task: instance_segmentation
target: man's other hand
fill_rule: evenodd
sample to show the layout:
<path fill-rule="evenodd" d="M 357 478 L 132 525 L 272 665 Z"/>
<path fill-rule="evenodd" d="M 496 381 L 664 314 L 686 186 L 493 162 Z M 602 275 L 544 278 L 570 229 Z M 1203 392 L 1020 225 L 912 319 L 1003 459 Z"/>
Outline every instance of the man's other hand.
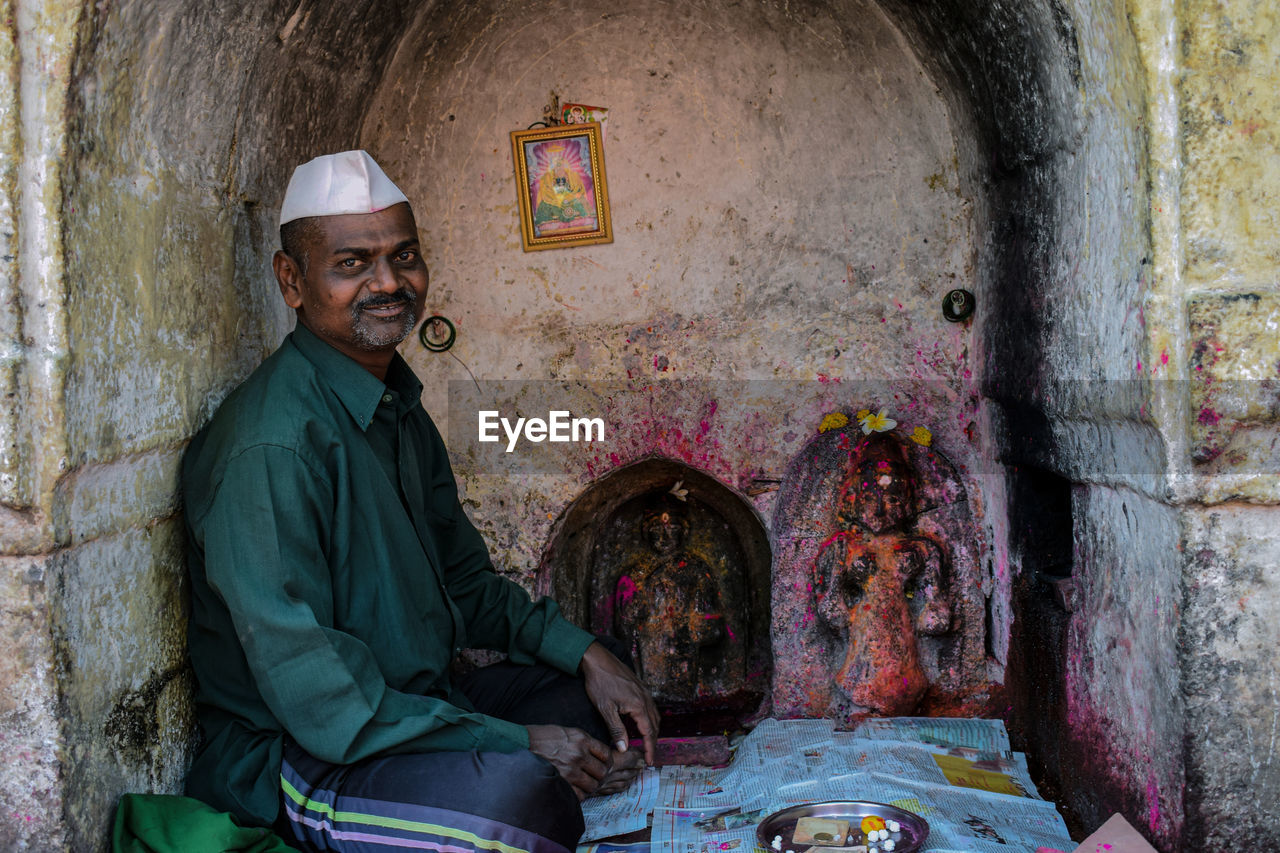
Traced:
<path fill-rule="evenodd" d="M 531 752 L 549 761 L 572 787 L 580 800 L 595 793 L 610 772 L 613 758 L 609 747 L 579 729 L 552 725 L 528 725 Z"/>
<path fill-rule="evenodd" d="M 659 715 L 652 697 L 645 686 L 633 672 L 598 642 L 593 642 L 584 654 L 580 666 L 587 694 L 605 721 L 616 752 L 627 753 L 628 735 L 622 719 L 624 715 L 631 718 L 643 739 L 645 758 L 650 766 L 655 762 Z"/>
<path fill-rule="evenodd" d="M 609 769 L 592 796 L 597 796 L 618 793 L 627 789 L 645 767 L 644 757 L 637 751 L 618 752 L 613 750 Z"/>

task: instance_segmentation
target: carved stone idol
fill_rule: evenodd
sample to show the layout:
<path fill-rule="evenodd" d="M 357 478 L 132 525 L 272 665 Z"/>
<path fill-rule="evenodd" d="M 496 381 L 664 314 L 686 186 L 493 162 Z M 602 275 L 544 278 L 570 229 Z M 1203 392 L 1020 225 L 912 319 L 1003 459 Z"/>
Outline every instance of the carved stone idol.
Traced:
<path fill-rule="evenodd" d="M 625 646 L 632 662 L 653 693 L 662 717 L 664 735 L 677 737 L 730 731 L 763 714 L 772 676 L 769 618 L 771 555 L 767 534 L 754 508 L 741 496 L 710 476 L 675 461 L 654 457 L 622 468 L 593 483 L 570 507 L 547 551 L 546 566 L 553 591 L 567 614 L 599 635 L 611 635 Z"/>
<path fill-rule="evenodd" d="M 643 516 L 642 532 L 647 548 L 633 554 L 621 567 L 614 589 L 614 634 L 630 645 L 638 672 L 660 700 L 691 700 L 711 689 L 723 688 L 742 676 L 741 644 L 727 642 L 733 632 L 723 608 L 724 595 L 715 571 L 687 545 L 689 526 L 684 509 L 674 501 L 663 501 Z"/>
<path fill-rule="evenodd" d="M 913 530 L 916 513 L 916 477 L 897 438 L 887 434 L 877 434 L 863 440 L 851 455 L 851 468 L 841 484 L 837 516 L 841 529 L 820 547 L 815 566 L 817 616 L 840 640 L 845 655 L 834 673 L 834 687 L 856 705 L 888 716 L 913 712 L 929 685 L 917 648 L 918 637 L 946 635 L 952 624 L 952 603 L 946 588 L 946 549 L 936 540 Z"/>

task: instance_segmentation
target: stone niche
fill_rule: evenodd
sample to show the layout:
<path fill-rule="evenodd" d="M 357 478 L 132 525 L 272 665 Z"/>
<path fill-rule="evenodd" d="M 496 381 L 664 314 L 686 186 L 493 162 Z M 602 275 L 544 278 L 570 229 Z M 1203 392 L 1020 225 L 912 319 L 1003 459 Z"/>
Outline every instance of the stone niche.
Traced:
<path fill-rule="evenodd" d="M 862 715 L 980 715 L 988 711 L 990 696 L 985 664 L 986 602 L 978 572 L 977 535 L 963 486 L 952 464 L 939 453 L 893 431 L 864 436 L 856 427 L 829 431 L 812 440 L 786 470 L 773 527 L 776 552 L 771 613 L 775 655 L 774 710 L 778 716 L 829 716 L 845 724 Z"/>
<path fill-rule="evenodd" d="M 772 667 L 769 634 L 770 549 L 763 524 L 744 498 L 710 476 L 667 458 L 650 458 L 622 468 L 594 482 L 570 505 L 555 529 L 539 570 L 539 587 L 555 596 L 570 619 L 597 633 L 616 637 L 628 651 L 663 713 L 663 735 L 688 735 L 733 729 L 755 716 L 768 700 Z"/>

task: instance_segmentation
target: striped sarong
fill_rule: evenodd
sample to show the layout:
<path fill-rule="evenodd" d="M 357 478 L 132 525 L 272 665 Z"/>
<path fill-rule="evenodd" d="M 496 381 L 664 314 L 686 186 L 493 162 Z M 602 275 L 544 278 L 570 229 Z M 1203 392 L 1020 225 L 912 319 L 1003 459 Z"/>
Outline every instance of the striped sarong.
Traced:
<path fill-rule="evenodd" d="M 566 853 L 574 848 L 583 828 L 581 810 L 573 791 L 549 763 L 527 751 L 512 753 L 452 752 L 388 756 L 348 765 L 332 765 L 316 759 L 287 741 L 280 776 L 283 808 L 293 841 L 307 851 L 350 851 L 428 850 L 440 853 Z"/>

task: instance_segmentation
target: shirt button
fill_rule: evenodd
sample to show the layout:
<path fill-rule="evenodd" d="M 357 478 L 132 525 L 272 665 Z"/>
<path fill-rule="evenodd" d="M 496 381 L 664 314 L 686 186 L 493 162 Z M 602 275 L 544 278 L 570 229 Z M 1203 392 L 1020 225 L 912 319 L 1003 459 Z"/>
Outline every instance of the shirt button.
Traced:
<path fill-rule="evenodd" d="M 383 403 L 391 403 L 393 400 L 393 396 L 389 393 L 383 395 L 381 399 Z"/>

